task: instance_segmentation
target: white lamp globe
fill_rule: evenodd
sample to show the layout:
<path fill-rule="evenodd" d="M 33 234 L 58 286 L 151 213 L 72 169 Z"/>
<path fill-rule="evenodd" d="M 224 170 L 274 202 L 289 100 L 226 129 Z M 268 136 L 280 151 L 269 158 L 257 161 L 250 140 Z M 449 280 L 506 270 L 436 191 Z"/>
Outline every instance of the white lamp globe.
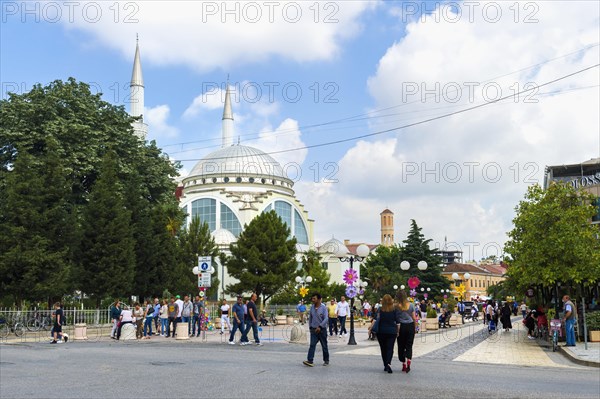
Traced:
<path fill-rule="evenodd" d="M 313 279 L 311 276 L 307 276 L 306 278 L 306 282 L 309 283 L 311 283 Z"/>
<path fill-rule="evenodd" d="M 403 291 L 405 289 L 405 285 L 401 285 L 400 287 Z"/>
<path fill-rule="evenodd" d="M 300 276 L 297 276 L 295 279 L 296 282 L 299 283 L 303 280 L 302 279 Z"/>
<path fill-rule="evenodd" d="M 197 275 L 198 273 L 199 275 L 199 270 L 198 266 L 194 266 L 192 270 L 193 274 Z"/>
<path fill-rule="evenodd" d="M 404 271 L 405 271 L 409 270 L 410 266 L 410 263 L 407 261 L 402 261 L 400 265 L 401 269 Z"/>
<path fill-rule="evenodd" d="M 424 261 L 419 261 L 417 266 L 419 270 L 423 271 L 426 270 L 428 266 L 426 262 Z"/>
<path fill-rule="evenodd" d="M 466 280 L 470 279 L 471 275 L 470 277 L 470 272 L 469 274 L 468 272 L 464 274 L 464 279 Z"/>
<path fill-rule="evenodd" d="M 359 257 L 366 257 L 368 256 L 370 252 L 369 248 L 366 244 L 362 244 L 357 247 L 356 252 Z"/>
<path fill-rule="evenodd" d="M 365 281 L 361 284 L 365 287 L 369 286 L 368 285 L 368 282 Z"/>
<path fill-rule="evenodd" d="M 454 272 L 452 275 L 452 279 L 454 280 L 458 280 L 459 278 L 459 277 L 458 273 Z"/>
<path fill-rule="evenodd" d="M 394 290 L 397 290 L 398 288 L 397 284 L 396 286 L 395 284 L 393 287 Z"/>
<path fill-rule="evenodd" d="M 426 289 L 428 293 L 429 291 L 430 293 L 431 289 L 429 287 Z"/>
<path fill-rule="evenodd" d="M 425 290 L 422 286 L 421 291 L 421 292 L 425 292 L 423 291 Z"/>

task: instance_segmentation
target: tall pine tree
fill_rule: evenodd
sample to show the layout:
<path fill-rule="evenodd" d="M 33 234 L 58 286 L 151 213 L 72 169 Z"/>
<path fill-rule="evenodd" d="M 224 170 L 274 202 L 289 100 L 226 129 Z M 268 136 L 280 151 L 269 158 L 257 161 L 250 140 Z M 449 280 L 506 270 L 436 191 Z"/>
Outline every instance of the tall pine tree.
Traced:
<path fill-rule="evenodd" d="M 289 238 L 291 232 L 275 211 L 261 213 L 248 224 L 240 235 L 237 242 L 230 245 L 230 249 L 232 256 L 228 258 L 227 263 L 229 274 L 240 282 L 228 285 L 226 291 L 232 294 L 254 292 L 265 301 L 275 294 L 279 292 L 295 273 L 298 266 L 296 259 L 296 238 Z"/>
<path fill-rule="evenodd" d="M 89 203 L 84 212 L 83 229 L 79 269 L 80 273 L 81 288 L 86 293 L 95 296 L 98 305 L 105 294 L 115 297 L 129 296 L 133 291 L 133 283 L 135 271 L 135 242 L 131 225 L 131 212 L 126 209 L 123 197 L 123 189 L 117 178 L 117 158 L 115 152 L 109 151 L 104 158 L 98 179 L 91 194 Z"/>

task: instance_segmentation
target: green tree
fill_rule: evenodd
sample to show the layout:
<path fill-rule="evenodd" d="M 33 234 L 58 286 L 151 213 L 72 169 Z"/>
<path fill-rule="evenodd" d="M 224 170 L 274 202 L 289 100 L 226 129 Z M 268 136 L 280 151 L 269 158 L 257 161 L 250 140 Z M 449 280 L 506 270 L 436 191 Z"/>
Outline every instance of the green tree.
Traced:
<path fill-rule="evenodd" d="M 592 205 L 593 197 L 587 193 L 579 192 L 569 184 L 556 183 L 544 190 L 538 185 L 529 187 L 523 201 L 519 202 L 513 222 L 514 228 L 508 233 L 509 239 L 505 245 L 508 266 L 508 284 L 521 292 L 531 285 L 539 285 L 543 287 L 551 287 L 557 282 L 567 283 L 571 282 L 580 283 L 586 280 L 593 283 L 600 279 L 600 241 L 598 237 L 600 232 L 598 227 L 589 223 L 596 211 Z"/>
<path fill-rule="evenodd" d="M 35 300 L 44 299 L 49 302 L 60 297 L 69 286 L 73 257 L 69 244 L 74 238 L 72 209 L 64 199 L 70 190 L 62 173 L 63 165 L 55 150 L 56 142 L 48 137 L 45 151 L 37 160 L 24 149 L 10 171 L 0 171 L 0 250 L 0 286 L 5 293 L 9 293 L 18 305 L 24 299 Z"/>
<path fill-rule="evenodd" d="M 240 235 L 237 242 L 230 245 L 231 256 L 227 259 L 227 266 L 230 275 L 240 281 L 235 284 L 228 285 L 226 289 L 230 294 L 254 292 L 265 301 L 281 290 L 284 285 L 290 281 L 290 277 L 295 275 L 298 266 L 296 259 L 296 238 L 289 238 L 290 232 L 288 227 L 274 211 L 261 213 L 248 224 Z"/>
<path fill-rule="evenodd" d="M 197 276 L 192 273 L 192 268 L 198 264 L 198 256 L 210 256 L 213 267 L 216 267 L 215 258 L 220 255 L 214 239 L 211 235 L 209 225 L 205 222 L 201 222 L 199 217 L 194 217 L 191 221 L 189 226 L 181 232 L 179 237 L 180 255 L 180 260 L 178 265 L 177 272 L 172 275 L 170 282 L 170 286 L 175 292 L 186 293 L 197 292 L 198 281 Z M 215 269 L 215 274 L 212 275 L 211 288 L 207 291 L 207 295 L 211 298 L 215 298 L 219 287 L 218 270 Z"/>
<path fill-rule="evenodd" d="M 135 120 L 120 106 L 114 106 L 102 100 L 100 94 L 92 95 L 88 85 L 70 78 L 65 82 L 58 80 L 46 86 L 35 85 L 30 92 L 22 94 L 9 93 L 9 99 L 0 101 L 0 199 L 7 198 L 10 186 L 6 184 L 9 175 L 16 181 L 28 182 L 23 176 L 22 169 L 14 170 L 19 158 L 27 153 L 42 175 L 49 169 L 66 184 L 54 186 L 63 188 L 62 199 L 66 213 L 56 227 L 65 224 L 69 226 L 68 232 L 53 240 L 59 248 L 64 236 L 67 243 L 66 255 L 83 252 L 79 245 L 82 235 L 82 221 L 99 176 L 103 159 L 110 149 L 116 154 L 115 180 L 128 190 L 123 205 L 131 214 L 131 227 L 134 231 L 136 268 L 135 282 L 136 292 L 148 294 L 156 289 L 155 275 L 159 280 L 172 279 L 171 274 L 176 272 L 173 260 L 178 249 L 174 238 L 181 222 L 181 213 L 173 194 L 176 187 L 173 179 L 177 174 L 177 165 L 173 165 L 157 146 L 155 142 L 145 143 L 133 133 L 131 123 Z M 20 226 L 14 219 L 2 218 L 9 213 L 3 211 L 0 223 L 6 223 L 6 228 L 0 232 L 0 242 L 10 245 L 4 231 Z M 88 283 L 82 280 L 83 273 L 71 273 L 75 280 L 69 279 L 68 273 L 60 278 L 69 281 L 74 289 L 80 289 Z M 23 190 L 20 195 L 23 203 L 36 202 L 36 196 L 45 191 Z M 57 283 L 52 290 L 58 295 L 72 289 Z M 53 168 L 48 153 L 58 158 L 60 169 Z M 6 291 L 17 280 L 5 278 L 2 283 Z M 163 226 L 170 228 L 171 239 L 163 235 Z M 15 250 L 12 243 L 4 252 Z M 160 232 L 157 237 L 149 232 Z M 29 234 L 36 235 L 34 228 Z"/>
<path fill-rule="evenodd" d="M 85 208 L 79 269 L 80 275 L 80 285 L 83 291 L 95 297 L 99 306 L 102 297 L 108 295 L 117 297 L 125 295 L 129 296 L 133 291 L 133 283 L 135 272 L 135 242 L 131 225 L 131 212 L 126 209 L 123 197 L 123 189 L 117 178 L 117 157 L 115 152 L 108 152 L 104 159 L 99 177 L 90 196 L 89 205 Z"/>

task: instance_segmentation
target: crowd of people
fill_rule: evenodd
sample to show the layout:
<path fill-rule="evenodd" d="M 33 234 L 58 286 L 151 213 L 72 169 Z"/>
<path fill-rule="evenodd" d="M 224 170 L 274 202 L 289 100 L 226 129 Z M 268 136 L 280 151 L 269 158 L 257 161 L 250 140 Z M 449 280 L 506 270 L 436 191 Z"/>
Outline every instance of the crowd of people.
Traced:
<path fill-rule="evenodd" d="M 188 328 L 183 330 L 190 337 L 199 337 L 202 331 L 207 330 L 206 302 L 202 297 L 198 296 L 193 300 L 186 294 L 183 299 L 178 295 L 170 298 L 171 300 L 155 298 L 153 302 L 146 300 L 143 305 L 138 302 L 133 304 L 133 310 L 116 299 L 110 309 L 110 315 L 113 326 L 110 335 L 111 339 L 120 340 L 122 333 L 123 327 L 128 324 L 134 324 L 137 339 L 148 339 L 152 336 L 169 337 L 176 338 L 178 323 L 184 323 Z M 224 298 L 220 303 L 219 311 L 220 315 L 220 334 L 225 334 L 225 326 L 230 333 L 229 344 L 234 344 L 235 333 L 239 330 L 241 334 L 240 345 L 249 345 L 248 334 L 252 329 L 255 345 L 261 345 L 258 333 L 258 324 L 261 320 L 256 307 L 256 294 L 252 294 L 250 298 L 244 302 L 242 297 L 238 295 L 237 302 L 231 307 Z"/>

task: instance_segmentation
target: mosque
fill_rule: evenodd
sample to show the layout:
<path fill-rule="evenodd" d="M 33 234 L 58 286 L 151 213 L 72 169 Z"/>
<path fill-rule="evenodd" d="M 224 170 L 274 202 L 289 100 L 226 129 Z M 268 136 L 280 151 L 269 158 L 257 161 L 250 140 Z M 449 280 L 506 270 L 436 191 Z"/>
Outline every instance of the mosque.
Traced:
<path fill-rule="evenodd" d="M 229 244 L 236 241 L 246 224 L 262 212 L 274 210 L 290 228 L 290 236 L 297 238 L 298 262 L 302 253 L 314 247 L 313 234 L 314 220 L 310 219 L 307 211 L 295 195 L 293 188 L 294 182 L 287 177 L 282 167 L 274 158 L 257 148 L 240 144 L 234 142 L 235 132 L 230 90 L 229 85 L 226 90 L 222 120 L 222 133 L 221 148 L 207 155 L 195 164 L 191 171 L 181 182 L 178 192 L 181 207 L 187 215 L 186 221 L 188 225 L 195 216 L 202 222 L 206 222 L 221 251 L 228 253 Z M 144 86 L 139 47 L 137 43 L 130 87 L 131 95 L 131 115 L 141 117 L 139 122 L 134 123 L 134 132 L 143 139 L 147 138 L 148 126 L 143 122 L 144 99 Z M 217 270 L 221 281 L 219 296 L 227 285 L 236 282 L 228 274 L 225 266 L 221 266 L 221 270 Z"/>

